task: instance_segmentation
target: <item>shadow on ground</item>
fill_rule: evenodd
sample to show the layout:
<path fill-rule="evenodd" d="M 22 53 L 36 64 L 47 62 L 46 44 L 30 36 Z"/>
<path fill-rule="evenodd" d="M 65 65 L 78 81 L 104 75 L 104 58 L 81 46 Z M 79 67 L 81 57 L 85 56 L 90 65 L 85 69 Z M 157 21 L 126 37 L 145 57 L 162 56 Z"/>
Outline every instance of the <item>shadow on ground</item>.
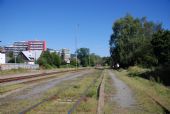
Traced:
<path fill-rule="evenodd" d="M 137 73 L 132 74 L 134 73 L 129 73 L 129 76 L 138 76 L 149 80 L 156 81 L 156 82 L 164 84 L 166 86 L 170 86 L 170 65 L 168 66 L 161 67 L 163 66 L 158 67 L 153 70 L 142 72 L 135 74 Z"/>

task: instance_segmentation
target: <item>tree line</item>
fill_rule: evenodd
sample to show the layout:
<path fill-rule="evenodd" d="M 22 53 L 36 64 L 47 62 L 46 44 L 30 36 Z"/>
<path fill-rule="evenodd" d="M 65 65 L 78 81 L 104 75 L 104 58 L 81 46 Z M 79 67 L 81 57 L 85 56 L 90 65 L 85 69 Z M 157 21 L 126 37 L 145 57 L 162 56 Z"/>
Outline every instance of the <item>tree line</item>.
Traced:
<path fill-rule="evenodd" d="M 69 64 L 64 61 L 64 59 L 57 54 L 53 52 L 54 53 L 51 53 L 48 51 L 41 52 L 43 53 L 41 55 L 37 62 L 41 67 L 49 69 L 47 68 L 59 68 L 64 66 L 67 67 L 74 67 L 78 66 L 85 67 L 89 66 L 93 67 L 97 65 L 97 64 L 104 65 L 109 65 L 109 60 L 108 62 L 106 58 L 110 58 L 108 57 L 103 57 L 103 58 L 98 55 L 97 55 L 94 53 L 90 53 L 90 49 L 88 48 L 81 48 L 77 49 L 74 55 L 74 57 L 70 58 L 70 62 Z M 77 55 L 77 60 L 76 57 L 76 53 Z"/>
<path fill-rule="evenodd" d="M 114 23 L 112 28 L 113 32 L 111 36 L 109 44 L 110 44 L 110 50 L 112 62 L 113 65 L 117 63 L 119 63 L 121 67 L 127 67 L 137 65 L 141 65 L 147 67 L 162 65 L 169 65 L 170 61 L 170 32 L 169 30 L 165 30 L 162 28 L 162 24 L 158 23 L 155 23 L 146 19 L 146 17 L 140 18 L 135 18 L 130 15 L 126 15 L 125 17 L 119 19 Z"/>
<path fill-rule="evenodd" d="M 146 17 L 139 18 L 135 18 L 128 14 L 128 15 L 115 21 L 112 27 L 113 32 L 110 38 L 109 44 L 110 46 L 111 61 L 111 65 L 112 67 L 116 65 L 117 63 L 121 65 L 119 66 L 123 68 L 127 68 L 130 66 L 135 66 L 135 65 L 151 69 L 155 69 L 150 72 L 142 76 L 148 77 L 147 78 L 151 77 L 158 78 L 170 84 L 169 80 L 170 68 L 170 31 L 163 28 L 161 23 L 155 23 L 152 21 L 148 21 Z"/>
<path fill-rule="evenodd" d="M 80 48 L 76 50 L 75 54 L 73 54 L 74 56 L 70 58 L 70 63 L 68 64 L 64 59 L 62 55 L 61 57 L 58 53 L 52 52 L 51 54 L 51 52 L 47 50 L 48 51 L 43 51 L 38 59 L 39 60 L 34 60 L 35 63 L 40 65 L 41 68 L 48 69 L 52 68 L 69 67 L 74 67 L 78 66 L 85 67 L 89 66 L 93 67 L 97 65 L 109 66 L 110 64 L 110 57 L 99 57 L 101 56 L 94 54 L 96 53 L 90 53 L 90 49 L 88 48 Z M 23 57 L 21 56 L 19 56 L 23 54 L 19 54 L 15 59 L 13 52 L 9 52 L 6 54 L 7 60 L 8 58 L 8 63 L 23 63 L 25 62 Z M 77 55 L 77 60 L 76 57 L 76 53 Z"/>

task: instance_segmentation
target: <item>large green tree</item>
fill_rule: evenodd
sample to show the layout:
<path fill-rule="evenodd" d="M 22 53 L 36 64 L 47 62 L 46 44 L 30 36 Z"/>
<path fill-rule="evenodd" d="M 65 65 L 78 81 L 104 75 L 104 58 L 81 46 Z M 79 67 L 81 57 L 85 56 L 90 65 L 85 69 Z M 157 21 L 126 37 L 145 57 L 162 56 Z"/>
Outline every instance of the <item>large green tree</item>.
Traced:
<path fill-rule="evenodd" d="M 55 53 L 50 53 L 49 51 L 46 51 L 42 52 L 42 53 L 40 57 L 37 62 L 38 62 L 39 65 L 45 68 L 60 67 L 61 61 L 59 55 L 58 55 Z"/>
<path fill-rule="evenodd" d="M 91 53 L 89 57 L 90 61 L 90 66 L 94 66 L 98 64 L 102 64 L 102 58 L 98 55 L 94 54 L 96 53 Z"/>
<path fill-rule="evenodd" d="M 61 57 L 60 59 L 59 55 L 54 52 L 52 53 L 51 54 L 53 65 L 58 67 L 59 68 L 61 64 Z"/>
<path fill-rule="evenodd" d="M 110 44 L 110 52 L 113 63 L 111 64 L 114 64 L 119 63 L 122 67 L 126 67 L 137 64 L 147 65 L 151 65 L 156 64 L 157 61 L 153 55 L 153 49 L 151 43 L 153 33 L 161 29 L 161 24 L 156 24 L 152 22 L 148 21 L 147 21 L 145 17 L 140 19 L 138 18 L 134 18 L 130 15 L 126 15 L 125 17 L 119 19 L 114 23 L 112 28 L 113 32 L 113 33 L 111 36 L 109 44 Z"/>
<path fill-rule="evenodd" d="M 159 65 L 163 65 L 167 64 L 166 65 L 168 64 L 170 67 L 170 31 L 166 30 L 164 30 L 166 31 L 163 30 L 159 31 L 153 35 L 153 38 L 151 42 L 153 46 L 154 52 L 158 60 Z"/>
<path fill-rule="evenodd" d="M 88 66 L 89 64 L 89 60 L 90 52 L 89 48 L 81 48 L 77 50 L 77 56 L 80 61 L 80 64 L 84 67 Z"/>
<path fill-rule="evenodd" d="M 111 62 L 111 57 L 102 57 L 102 65 L 105 66 L 110 66 L 112 61 Z"/>

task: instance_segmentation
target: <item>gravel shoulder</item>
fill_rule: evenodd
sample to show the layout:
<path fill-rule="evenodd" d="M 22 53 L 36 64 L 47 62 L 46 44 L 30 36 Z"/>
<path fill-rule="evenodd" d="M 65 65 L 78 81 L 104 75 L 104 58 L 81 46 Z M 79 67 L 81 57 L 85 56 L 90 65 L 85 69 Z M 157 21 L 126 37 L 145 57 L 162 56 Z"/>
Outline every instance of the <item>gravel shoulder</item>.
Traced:
<path fill-rule="evenodd" d="M 111 71 L 109 71 L 109 76 L 110 74 L 112 81 L 113 79 L 114 86 L 116 90 L 116 93 L 113 97 L 113 99 L 120 107 L 125 108 L 131 107 L 135 105 L 136 102 L 133 96 L 133 92 L 132 91 L 128 86 L 128 85 L 124 83 L 124 82 L 117 78 L 115 74 Z"/>

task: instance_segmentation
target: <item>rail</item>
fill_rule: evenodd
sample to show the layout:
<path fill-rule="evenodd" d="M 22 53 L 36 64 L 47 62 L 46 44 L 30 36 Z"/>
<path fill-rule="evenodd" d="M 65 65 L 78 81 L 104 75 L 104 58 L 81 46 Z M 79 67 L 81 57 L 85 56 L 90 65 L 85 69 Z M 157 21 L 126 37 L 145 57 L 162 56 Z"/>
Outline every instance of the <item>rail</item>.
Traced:
<path fill-rule="evenodd" d="M 19 114 L 25 114 L 38 106 L 54 98 L 58 96 L 58 94 L 62 92 L 62 91 L 68 89 L 66 88 L 70 88 L 68 87 L 70 86 L 63 88 L 60 89 L 56 94 L 51 96 L 51 97 L 44 99 L 43 100 L 39 102 L 24 110 L 18 113 Z"/>
<path fill-rule="evenodd" d="M 66 70 L 64 71 L 60 71 L 54 72 L 44 73 L 36 74 L 25 76 L 21 76 L 8 78 L 0 79 L 0 83 L 10 82 L 20 80 L 28 79 L 32 78 L 45 76 L 50 75 L 62 73 L 66 72 L 75 71 L 77 70 Z M 80 70 L 85 70 L 83 69 L 77 69 Z"/>
<path fill-rule="evenodd" d="M 68 86 L 64 88 L 60 88 L 58 92 L 50 97 L 47 98 L 42 100 L 43 101 L 41 101 L 37 103 L 22 111 L 17 114 L 25 114 L 38 106 L 46 102 L 52 100 L 50 99 L 56 98 L 62 91 L 63 93 L 63 89 L 64 91 L 69 88 L 71 87 L 69 86 Z M 90 83 L 90 84 L 85 90 L 84 92 L 80 94 L 80 97 L 70 110 L 69 109 L 68 114 L 71 114 L 78 105 L 85 97 L 87 93 L 90 88 L 91 87 L 97 82 L 97 78 L 98 80 L 101 76 L 102 75 L 98 76 Z"/>
<path fill-rule="evenodd" d="M 95 84 L 100 77 L 104 75 L 102 75 L 104 73 L 102 73 L 101 75 L 96 78 L 92 81 L 92 82 L 86 89 L 76 103 L 69 109 L 68 114 L 71 114 L 79 105 L 84 98 L 85 100 L 85 98 L 87 94 L 87 93 L 91 87 Z M 102 78 L 103 80 L 103 77 Z"/>

